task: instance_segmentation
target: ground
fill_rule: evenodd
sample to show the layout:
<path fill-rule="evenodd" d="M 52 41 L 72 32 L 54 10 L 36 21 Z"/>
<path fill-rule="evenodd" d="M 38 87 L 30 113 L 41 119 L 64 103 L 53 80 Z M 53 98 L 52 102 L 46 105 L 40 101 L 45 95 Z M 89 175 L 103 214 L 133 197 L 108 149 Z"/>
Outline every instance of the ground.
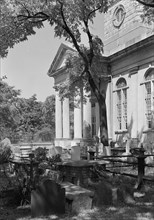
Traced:
<path fill-rule="evenodd" d="M 100 220 L 104 219 L 111 220 L 124 220 L 122 219 L 129 220 L 154 220 L 154 186 L 151 184 L 146 184 L 144 188 L 138 193 L 136 193 L 135 198 L 136 203 L 134 205 L 128 206 L 127 206 L 123 204 L 119 205 L 102 207 L 101 209 L 84 210 L 80 213 L 77 215 L 70 214 L 66 213 L 65 215 L 61 216 L 52 215 L 47 217 L 37 218 L 32 218 L 35 220 L 35 219 L 40 220 L 49 220 L 53 219 L 62 220 Z M 14 199 L 8 200 L 8 199 L 11 194 L 7 195 L 7 197 L 1 196 L 1 191 L 9 185 L 8 181 L 2 173 L 0 173 L 0 185 L 1 189 L 0 194 L 0 220 L 28 220 L 32 219 L 31 217 L 30 206 L 25 206 L 21 207 L 16 205 Z M 9 200 L 9 205 L 8 203 Z"/>
<path fill-rule="evenodd" d="M 111 220 L 150 220 L 154 219 L 154 208 L 153 210 L 154 203 L 149 202 L 151 203 L 142 202 L 144 203 L 139 203 L 131 207 L 126 206 L 114 207 L 116 206 L 108 207 L 102 207 L 104 208 L 97 210 L 99 209 L 87 210 L 82 212 L 77 216 L 70 215 L 66 214 L 65 216 L 60 216 L 52 215 L 47 217 L 37 218 L 35 219 L 40 220 L 49 220 L 53 219 L 62 220 L 100 220 L 104 219 Z M 30 215 L 30 209 L 26 207 L 27 208 L 19 208 L 13 207 L 15 208 L 9 207 L 1 207 L 0 212 L 0 220 L 28 220 L 32 219 Z"/>

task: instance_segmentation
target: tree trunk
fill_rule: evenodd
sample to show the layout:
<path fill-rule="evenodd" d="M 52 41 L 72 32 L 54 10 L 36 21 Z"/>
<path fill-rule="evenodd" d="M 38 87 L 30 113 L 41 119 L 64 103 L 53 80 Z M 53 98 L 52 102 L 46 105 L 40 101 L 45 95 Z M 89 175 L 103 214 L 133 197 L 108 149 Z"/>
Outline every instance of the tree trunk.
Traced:
<path fill-rule="evenodd" d="M 102 142 L 104 146 L 108 146 L 108 131 L 107 120 L 106 103 L 105 98 L 106 100 L 106 88 L 101 94 L 100 88 L 99 90 L 95 83 L 89 71 L 88 73 L 89 78 L 88 80 L 92 90 L 97 99 L 99 106 L 100 123 L 100 132 L 101 142 Z"/>
<path fill-rule="evenodd" d="M 99 107 L 100 123 L 100 134 L 101 142 L 102 142 L 104 146 L 108 146 L 108 133 L 107 118 L 106 105 L 105 98 L 104 96 L 100 94 L 100 97 L 98 101 Z"/>

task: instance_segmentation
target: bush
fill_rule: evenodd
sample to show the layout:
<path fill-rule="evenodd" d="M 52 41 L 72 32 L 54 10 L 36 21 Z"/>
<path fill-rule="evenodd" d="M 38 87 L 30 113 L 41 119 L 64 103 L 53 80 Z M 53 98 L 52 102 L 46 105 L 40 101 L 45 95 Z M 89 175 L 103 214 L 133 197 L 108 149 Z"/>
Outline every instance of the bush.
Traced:
<path fill-rule="evenodd" d="M 41 162 L 47 160 L 47 149 L 46 148 L 38 147 L 34 152 L 34 159 L 39 162 Z"/>

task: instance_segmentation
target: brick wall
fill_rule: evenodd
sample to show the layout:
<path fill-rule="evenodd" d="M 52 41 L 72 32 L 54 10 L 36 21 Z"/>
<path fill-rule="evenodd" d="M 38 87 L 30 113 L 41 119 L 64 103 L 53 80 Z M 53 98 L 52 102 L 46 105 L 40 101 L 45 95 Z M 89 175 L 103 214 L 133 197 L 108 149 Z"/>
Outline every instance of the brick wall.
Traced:
<path fill-rule="evenodd" d="M 60 174 L 62 179 L 63 177 L 63 181 L 70 182 L 76 185 L 79 185 L 83 187 L 87 187 L 87 184 L 88 178 L 92 178 L 92 174 L 90 169 L 94 166 L 92 165 L 88 166 L 84 165 L 86 166 L 82 166 L 76 167 L 78 166 L 74 166 L 62 165 L 64 166 L 59 166 L 59 170 L 61 174 Z"/>

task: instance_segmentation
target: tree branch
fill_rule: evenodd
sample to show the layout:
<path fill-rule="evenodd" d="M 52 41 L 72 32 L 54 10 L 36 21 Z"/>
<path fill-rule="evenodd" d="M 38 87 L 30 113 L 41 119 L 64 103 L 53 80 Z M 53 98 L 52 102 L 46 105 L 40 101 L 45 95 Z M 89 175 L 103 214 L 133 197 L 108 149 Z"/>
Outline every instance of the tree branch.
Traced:
<path fill-rule="evenodd" d="M 32 19 L 40 19 L 37 21 L 32 21 L 36 23 L 45 21 L 45 20 L 49 19 L 49 16 L 43 12 L 39 12 L 33 15 L 32 14 L 31 16 L 29 11 L 28 15 L 19 15 L 16 17 L 20 19 L 20 21 L 22 21 Z"/>
<path fill-rule="evenodd" d="M 87 22 L 89 19 L 91 14 L 95 13 L 97 11 L 102 7 L 100 5 L 99 7 L 93 10 L 89 13 L 87 17 Z"/>
<path fill-rule="evenodd" d="M 85 17 L 84 8 L 83 9 L 83 24 L 84 22 L 86 32 L 89 40 L 90 51 L 90 55 L 89 60 L 90 66 L 91 66 L 94 55 L 93 49 L 93 45 L 92 36 L 89 29 L 88 22 L 89 18 L 88 15 L 86 19 Z M 83 2 L 84 4 L 84 0 L 82 0 Z"/>
<path fill-rule="evenodd" d="M 153 3 L 145 3 L 144 1 L 140 0 L 136 0 L 137 2 L 145 6 L 154 8 L 154 0 Z"/>
<path fill-rule="evenodd" d="M 62 2 L 58 2 L 61 4 L 61 14 L 64 24 L 63 29 L 64 27 L 64 29 L 70 36 L 72 40 L 75 47 L 80 55 L 83 59 L 86 64 L 87 62 L 87 60 L 85 56 L 80 49 L 80 48 L 73 34 L 67 24 L 65 18 L 63 11 L 63 3 Z"/>

